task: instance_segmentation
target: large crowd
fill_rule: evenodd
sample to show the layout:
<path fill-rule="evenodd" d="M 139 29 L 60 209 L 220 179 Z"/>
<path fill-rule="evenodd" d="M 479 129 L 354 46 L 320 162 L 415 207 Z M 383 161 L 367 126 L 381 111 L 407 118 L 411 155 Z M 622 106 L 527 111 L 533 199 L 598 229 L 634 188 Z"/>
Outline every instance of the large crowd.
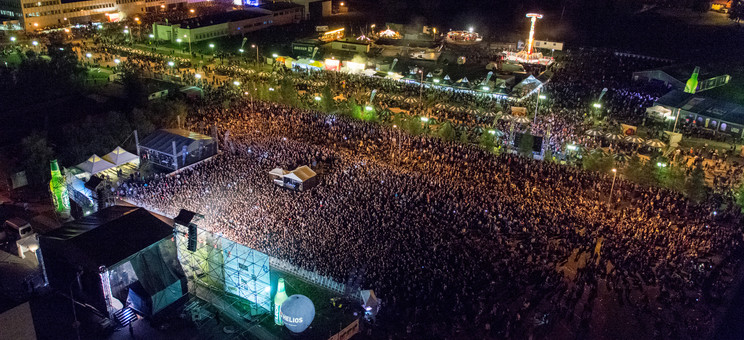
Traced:
<path fill-rule="evenodd" d="M 496 157 L 477 147 L 406 134 L 388 127 L 263 102 L 247 110 L 247 99 L 228 110 L 220 106 L 200 107 L 191 118 L 192 130 L 212 123 L 230 137 L 222 140 L 224 152 L 214 159 L 174 175 L 126 183 L 122 191 L 138 204 L 173 215 L 183 208 L 206 214 L 205 227 L 259 250 L 345 282 L 351 272 L 362 273 L 364 288 L 372 288 L 385 300 L 378 332 L 427 338 L 448 337 L 522 338 L 555 330 L 561 322 L 579 334 L 588 332 L 597 294 L 612 294 L 635 314 L 649 317 L 654 335 L 696 339 L 707 335 L 713 322 L 711 310 L 727 285 L 724 274 L 738 262 L 731 255 L 738 252 L 742 236 L 734 223 L 739 214 L 732 209 L 711 214 L 711 207 L 691 205 L 677 193 L 617 180 L 612 204 L 606 198 L 613 178 L 547 162 L 538 162 L 506 154 Z M 268 178 L 268 170 L 278 166 L 288 169 L 308 164 L 319 172 L 320 184 L 308 192 L 291 192 L 275 186 Z"/>
<path fill-rule="evenodd" d="M 204 226 L 243 244 L 344 282 L 361 278 L 361 287 L 374 289 L 385 302 L 375 330 L 380 336 L 430 338 L 521 338 L 561 331 L 586 337 L 596 316 L 597 297 L 608 297 L 637 317 L 646 335 L 656 338 L 698 338 L 710 335 L 721 296 L 727 291 L 740 249 L 739 212 L 730 201 L 693 204 L 679 193 L 659 188 L 642 186 L 618 178 L 614 186 L 612 177 L 550 162 L 538 162 L 506 153 L 496 156 L 474 145 L 449 142 L 427 136 L 414 136 L 384 125 L 241 97 L 226 107 L 222 98 L 234 78 L 242 83 L 275 82 L 275 76 L 244 71 L 236 66 L 172 69 L 166 62 L 173 59 L 108 45 L 95 50 L 105 56 L 109 48 L 130 55 L 129 62 L 152 73 L 179 73 L 185 79 L 199 71 L 207 75 L 207 100 L 197 104 L 189 117 L 189 129 L 205 132 L 212 126 L 218 127 L 223 154 L 172 176 L 151 176 L 125 182 L 119 192 L 138 204 L 172 215 L 182 208 L 206 214 Z M 556 74 L 543 90 L 548 98 L 534 124 L 514 125 L 457 110 L 434 108 L 419 101 L 399 99 L 420 97 L 483 111 L 507 110 L 516 103 L 501 98 L 370 77 L 298 70 L 277 70 L 312 94 L 333 83 L 338 95 L 349 98 L 375 90 L 388 94 L 377 103 L 381 108 L 404 107 L 411 115 L 444 118 L 461 131 L 486 126 L 539 134 L 550 133 L 546 146 L 559 153 L 568 142 L 593 143 L 581 133 L 588 127 L 589 107 L 604 86 L 609 89 L 603 104 L 609 118 L 604 124 L 643 123 L 644 110 L 663 90 L 627 81 L 627 71 L 647 67 L 647 61 L 622 58 L 603 52 L 570 53 L 550 70 Z M 268 171 L 275 167 L 289 169 L 308 164 L 319 173 L 320 185 L 306 192 L 293 192 L 277 187 L 269 180 Z M 718 189 L 731 185 L 742 170 L 711 151 L 709 167 L 724 174 Z M 532 108 L 538 96 L 532 96 L 518 104 Z M 694 161 L 705 155 L 682 155 Z"/>

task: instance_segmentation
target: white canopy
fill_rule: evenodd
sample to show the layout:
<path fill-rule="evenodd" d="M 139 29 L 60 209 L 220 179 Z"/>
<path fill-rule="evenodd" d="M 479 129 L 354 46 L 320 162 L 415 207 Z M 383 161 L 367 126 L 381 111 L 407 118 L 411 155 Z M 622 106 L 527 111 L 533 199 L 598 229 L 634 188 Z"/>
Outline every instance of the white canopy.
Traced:
<path fill-rule="evenodd" d="M 285 175 L 285 177 L 288 177 L 296 181 L 300 182 L 304 182 L 313 177 L 317 174 L 307 166 L 302 166 Z"/>
<path fill-rule="evenodd" d="M 277 167 L 277 168 L 272 169 L 269 173 L 271 175 L 277 176 L 281 177 L 285 175 L 287 172 L 282 169 Z"/>
<path fill-rule="evenodd" d="M 115 165 L 105 160 L 94 154 L 88 159 L 84 162 L 77 165 L 77 169 L 78 168 L 82 170 L 91 174 L 95 174 L 108 169 L 114 167 Z"/>
<path fill-rule="evenodd" d="M 106 155 L 102 157 L 105 161 L 112 163 L 117 166 L 125 164 L 133 161 L 138 159 L 137 156 L 127 151 L 120 147 L 118 147 Z"/>

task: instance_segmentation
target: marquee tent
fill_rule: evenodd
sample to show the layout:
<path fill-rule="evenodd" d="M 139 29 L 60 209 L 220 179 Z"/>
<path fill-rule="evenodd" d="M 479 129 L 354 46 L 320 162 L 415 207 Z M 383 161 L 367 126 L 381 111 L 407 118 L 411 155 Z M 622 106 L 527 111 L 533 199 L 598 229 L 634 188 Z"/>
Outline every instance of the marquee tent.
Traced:
<path fill-rule="evenodd" d="M 84 162 L 77 165 L 76 167 L 82 170 L 91 174 L 95 174 L 116 166 L 110 162 L 105 160 L 94 154 Z"/>
<path fill-rule="evenodd" d="M 107 161 L 117 166 L 118 166 L 137 160 L 139 157 L 127 151 L 120 147 L 118 147 L 112 151 L 101 158 Z"/>

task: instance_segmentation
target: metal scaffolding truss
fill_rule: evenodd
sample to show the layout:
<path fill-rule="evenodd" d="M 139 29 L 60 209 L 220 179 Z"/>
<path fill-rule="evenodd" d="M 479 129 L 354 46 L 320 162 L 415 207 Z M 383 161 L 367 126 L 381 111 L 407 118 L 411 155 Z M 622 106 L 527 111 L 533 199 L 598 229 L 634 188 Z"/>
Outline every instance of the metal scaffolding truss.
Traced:
<path fill-rule="evenodd" d="M 189 291 L 206 300 L 219 309 L 227 309 L 231 307 L 237 310 L 248 310 L 246 317 L 269 313 L 271 309 L 271 293 L 269 256 L 206 230 L 196 225 L 204 219 L 199 215 L 189 223 L 194 225 L 191 227 L 176 223 L 176 240 L 179 260 L 189 281 Z M 188 250 L 189 234 L 189 229 L 196 230 L 196 246 L 194 251 Z"/>

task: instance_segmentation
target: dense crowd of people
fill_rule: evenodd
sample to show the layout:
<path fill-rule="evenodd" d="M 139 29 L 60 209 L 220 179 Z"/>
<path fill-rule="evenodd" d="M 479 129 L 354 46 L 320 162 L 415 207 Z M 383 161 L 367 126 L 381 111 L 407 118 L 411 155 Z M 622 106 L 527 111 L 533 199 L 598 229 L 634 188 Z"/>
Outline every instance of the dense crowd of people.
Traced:
<path fill-rule="evenodd" d="M 351 272 L 363 273 L 363 288 L 373 288 L 384 300 L 380 332 L 427 337 L 460 336 L 518 338 L 555 329 L 555 324 L 564 323 L 577 332 L 588 332 L 594 300 L 599 294 L 615 294 L 618 301 L 632 306 L 634 313 L 648 315 L 654 322 L 650 326 L 656 334 L 690 339 L 706 335 L 712 320 L 713 297 L 727 287 L 724 273 L 737 263 L 731 256 L 739 250 L 742 235 L 733 222 L 739 215 L 732 209 L 711 214 L 711 207 L 690 205 L 678 194 L 658 188 L 646 188 L 618 179 L 611 204 L 606 201 L 612 178 L 546 162 L 537 162 L 507 154 L 496 157 L 477 147 L 406 134 L 387 127 L 264 102 L 248 110 L 245 98 L 241 105 L 201 107 L 191 118 L 192 129 L 214 124 L 230 137 L 222 140 L 224 153 L 214 159 L 174 175 L 127 183 L 124 191 L 133 202 L 171 215 L 183 208 L 206 214 L 205 227 L 261 251 L 345 282 Z M 308 192 L 291 192 L 272 185 L 267 172 L 277 166 L 287 169 L 310 164 L 320 175 L 320 184 Z"/>
<path fill-rule="evenodd" d="M 385 302 L 377 331 L 383 336 L 519 338 L 559 331 L 560 324 L 576 335 L 588 335 L 598 296 L 607 297 L 652 322 L 640 324 L 656 337 L 695 338 L 708 336 L 714 321 L 713 311 L 729 286 L 741 244 L 740 215 L 731 202 L 694 205 L 677 192 L 643 186 L 606 176 L 548 162 L 537 162 L 506 153 L 496 156 L 474 145 L 449 142 L 427 136 L 414 136 L 388 126 L 243 97 L 223 106 L 234 79 L 243 84 L 277 82 L 277 76 L 246 71 L 237 66 L 176 69 L 166 63 L 170 57 L 109 45 L 95 50 L 104 56 L 111 49 L 129 56 L 128 62 L 148 72 L 178 74 L 189 82 L 198 71 L 205 74 L 207 97 L 189 116 L 190 129 L 201 132 L 214 125 L 220 131 L 222 155 L 172 176 L 153 176 L 124 183 L 119 192 L 138 204 L 172 215 L 184 208 L 206 214 L 205 227 L 248 246 L 344 282 L 359 275 L 363 287 L 374 289 Z M 537 95 L 516 103 L 507 99 L 359 75 L 342 75 L 326 71 L 286 70 L 277 73 L 289 77 L 307 93 L 318 93 L 331 83 L 336 94 L 345 98 L 367 96 L 373 89 L 383 93 L 376 105 L 382 108 L 403 107 L 413 116 L 432 116 L 451 122 L 459 131 L 487 127 L 546 135 L 548 148 L 559 153 L 569 141 L 589 145 L 597 141 L 582 134 L 589 126 L 590 108 L 604 86 L 609 89 L 602 106 L 608 117 L 603 124 L 643 123 L 645 110 L 663 90 L 628 81 L 628 70 L 650 67 L 646 61 L 623 58 L 602 51 L 568 54 L 550 70 L 556 74 L 542 91 L 547 97 L 534 124 L 515 124 L 409 99 L 421 97 L 430 102 L 486 111 L 508 111 L 512 104 L 534 109 Z M 307 192 L 291 192 L 272 185 L 267 172 L 277 166 L 287 169 L 309 164 L 320 176 L 320 185 Z M 705 166 L 723 175 L 714 187 L 723 191 L 737 181 L 742 171 L 711 152 L 707 155 L 681 155 L 695 162 L 705 156 L 716 161 Z"/>

